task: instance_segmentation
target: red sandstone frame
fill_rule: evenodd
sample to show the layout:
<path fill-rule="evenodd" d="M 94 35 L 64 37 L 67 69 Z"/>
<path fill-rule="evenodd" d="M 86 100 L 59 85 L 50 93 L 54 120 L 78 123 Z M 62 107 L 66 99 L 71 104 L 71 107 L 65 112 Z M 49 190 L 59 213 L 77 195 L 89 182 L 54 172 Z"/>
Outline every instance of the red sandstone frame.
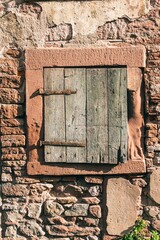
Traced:
<path fill-rule="evenodd" d="M 27 141 L 27 152 L 28 156 L 27 171 L 29 175 L 71 175 L 116 174 L 141 173 L 146 172 L 145 162 L 144 159 L 138 160 L 129 160 L 125 163 L 120 163 L 117 165 L 98 164 L 100 165 L 76 164 L 76 165 L 65 163 L 49 164 L 44 162 L 44 155 L 43 148 L 40 147 L 40 139 L 43 139 L 43 100 L 42 96 L 36 94 L 37 89 L 43 88 L 43 67 L 71 67 L 78 66 L 76 67 L 87 66 L 126 66 L 131 72 L 137 69 L 145 67 L 145 48 L 142 46 L 130 46 L 121 45 L 117 46 L 98 48 L 61 48 L 39 49 L 30 49 L 26 50 L 26 105 L 27 127 L 28 134 Z"/>

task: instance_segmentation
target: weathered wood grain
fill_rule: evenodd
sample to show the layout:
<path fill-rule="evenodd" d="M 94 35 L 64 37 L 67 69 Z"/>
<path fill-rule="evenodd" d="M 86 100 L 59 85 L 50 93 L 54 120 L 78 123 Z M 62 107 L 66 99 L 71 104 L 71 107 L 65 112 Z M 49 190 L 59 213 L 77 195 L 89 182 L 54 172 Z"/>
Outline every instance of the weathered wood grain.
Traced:
<path fill-rule="evenodd" d="M 45 141 L 65 141 L 65 114 L 64 97 L 63 95 L 53 96 L 55 95 L 44 96 L 44 137 Z M 44 90 L 50 89 L 51 90 L 64 90 L 64 69 L 62 68 L 45 68 L 44 71 Z M 44 146 L 45 160 L 47 162 L 66 162 L 66 156 L 65 147 Z"/>
<path fill-rule="evenodd" d="M 77 90 L 77 93 L 72 95 L 66 96 L 65 97 L 66 120 L 66 141 L 82 142 L 86 143 L 86 80 L 85 69 L 83 68 L 65 68 L 65 88 L 68 89 L 75 91 Z M 86 162 L 86 148 L 72 147 L 67 147 L 66 149 L 67 158 L 67 162 L 73 163 L 77 162 L 78 163 L 82 163 Z"/>
<path fill-rule="evenodd" d="M 87 69 L 87 162 L 92 163 L 107 163 L 108 161 L 108 131 L 107 102 L 107 84 L 106 73 L 107 69 L 103 68 L 91 68 Z"/>
<path fill-rule="evenodd" d="M 128 101 L 124 102 L 127 96 L 126 93 L 127 95 L 126 83 L 124 84 L 126 80 L 122 74 L 121 76 L 121 69 L 119 68 L 112 68 L 108 69 L 108 121 L 109 127 L 108 131 L 109 135 L 109 163 L 116 164 L 119 159 L 120 159 L 122 154 L 125 155 L 124 149 L 124 139 L 126 135 L 127 127 L 127 125 L 123 126 L 121 125 L 125 123 L 127 118 L 126 113 L 126 106 L 127 102 Z M 123 111 L 125 114 L 125 116 L 123 116 Z M 123 77 L 123 80 L 120 78 Z M 120 142 L 123 140 L 123 143 Z M 123 152 L 122 149 L 122 145 L 123 147 Z M 124 104 L 123 108 L 122 104 Z M 124 107 L 124 112 L 123 110 Z"/>
<path fill-rule="evenodd" d="M 127 123 L 128 119 L 127 107 L 127 69 L 125 68 L 121 68 L 120 73 L 121 73 L 120 90 L 120 96 L 121 114 L 121 135 L 120 140 L 121 144 L 120 149 L 121 149 L 119 159 L 120 162 L 124 162 L 127 161 L 127 157 L 128 143 Z"/>

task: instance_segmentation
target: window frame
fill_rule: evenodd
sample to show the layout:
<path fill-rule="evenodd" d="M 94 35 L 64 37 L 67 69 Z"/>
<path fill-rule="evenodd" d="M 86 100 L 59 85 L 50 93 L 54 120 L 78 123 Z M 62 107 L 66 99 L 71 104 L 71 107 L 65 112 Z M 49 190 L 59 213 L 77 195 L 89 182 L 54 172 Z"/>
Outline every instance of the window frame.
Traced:
<path fill-rule="evenodd" d="M 127 71 L 134 68 L 145 68 L 145 47 L 140 45 L 137 46 L 121 45 L 119 46 L 92 48 L 67 48 L 33 49 L 26 49 L 26 107 L 27 129 L 27 173 L 30 175 L 85 175 L 120 174 L 139 173 L 146 172 L 145 162 L 141 160 L 129 160 L 125 163 L 119 163 L 118 165 L 98 164 L 90 164 L 54 163 L 51 164 L 44 161 L 44 154 L 43 147 L 40 146 L 40 140 L 43 139 L 44 126 L 43 117 L 43 97 L 37 94 L 37 90 L 41 88 L 43 89 L 43 68 L 48 67 L 106 67 L 127 67 Z"/>

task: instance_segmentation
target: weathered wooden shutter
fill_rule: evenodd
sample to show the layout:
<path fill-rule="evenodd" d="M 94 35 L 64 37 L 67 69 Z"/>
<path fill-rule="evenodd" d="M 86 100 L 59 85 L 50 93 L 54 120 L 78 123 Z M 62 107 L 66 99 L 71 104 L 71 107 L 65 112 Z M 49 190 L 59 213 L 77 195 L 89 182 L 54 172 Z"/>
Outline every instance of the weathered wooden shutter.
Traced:
<path fill-rule="evenodd" d="M 119 161 L 125 161 L 127 158 L 127 85 L 126 68 L 44 68 L 44 142 L 45 162 L 90 163 L 104 163 L 115 164 Z"/>

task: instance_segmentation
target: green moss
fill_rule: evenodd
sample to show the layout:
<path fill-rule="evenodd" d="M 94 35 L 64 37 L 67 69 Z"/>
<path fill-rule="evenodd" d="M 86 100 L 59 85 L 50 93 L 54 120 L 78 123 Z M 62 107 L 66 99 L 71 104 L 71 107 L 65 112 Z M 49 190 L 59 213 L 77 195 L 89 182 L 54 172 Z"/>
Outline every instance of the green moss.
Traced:
<path fill-rule="evenodd" d="M 118 239 L 121 240 L 160 240 L 160 234 L 156 231 L 149 231 L 148 229 L 148 225 L 146 221 L 144 220 L 141 220 L 137 221 L 135 225 L 131 231 L 126 235 Z"/>

